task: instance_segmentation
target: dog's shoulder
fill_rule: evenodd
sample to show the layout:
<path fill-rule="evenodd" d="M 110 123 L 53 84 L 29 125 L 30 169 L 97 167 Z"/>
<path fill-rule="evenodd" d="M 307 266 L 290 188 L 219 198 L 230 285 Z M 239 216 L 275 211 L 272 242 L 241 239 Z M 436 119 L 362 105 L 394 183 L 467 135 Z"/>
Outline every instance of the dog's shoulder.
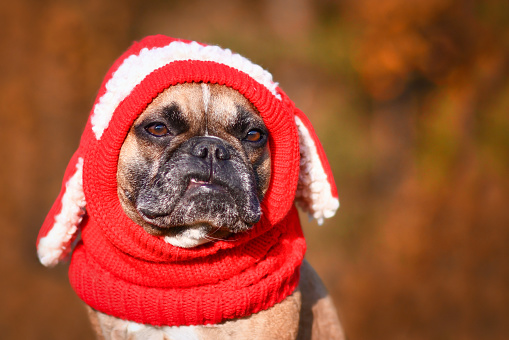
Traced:
<path fill-rule="evenodd" d="M 301 294 L 301 306 L 299 320 L 299 332 L 297 339 L 305 340 L 312 339 L 333 339 L 342 340 L 346 338 L 342 328 L 332 299 L 317 273 L 308 262 L 304 260 L 301 267 L 301 275 L 299 285 L 299 290 Z"/>

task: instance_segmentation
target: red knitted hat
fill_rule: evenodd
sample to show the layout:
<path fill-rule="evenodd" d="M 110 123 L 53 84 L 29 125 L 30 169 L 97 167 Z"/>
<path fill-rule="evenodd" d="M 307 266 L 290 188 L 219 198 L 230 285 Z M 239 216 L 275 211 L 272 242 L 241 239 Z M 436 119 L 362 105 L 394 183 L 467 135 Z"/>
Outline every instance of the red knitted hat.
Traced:
<path fill-rule="evenodd" d="M 75 246 L 69 271 L 71 284 L 79 296 L 90 306 L 107 314 L 137 322 L 155 325 L 184 325 L 217 323 L 228 319 L 246 316 L 270 307 L 292 293 L 298 283 L 299 269 L 306 249 L 294 202 L 320 222 L 334 214 L 339 205 L 336 188 L 323 150 L 308 120 L 271 78 L 269 73 L 245 58 L 226 49 L 157 35 L 146 38 L 132 46 L 115 62 L 104 79 L 79 145 L 65 172 L 62 190 L 44 222 L 37 240 L 39 260 L 46 266 L 54 266 L 70 252 L 77 234 L 81 231 L 81 238 Z M 150 235 L 128 218 L 122 209 L 117 194 L 116 170 L 120 148 L 132 124 L 154 98 L 170 86 L 187 82 L 202 82 L 226 85 L 240 92 L 256 107 L 269 130 L 272 168 L 271 179 L 268 191 L 262 202 L 262 219 L 248 232 L 235 235 L 235 241 L 218 241 L 189 249 L 179 248 L 166 243 L 163 238 Z"/>

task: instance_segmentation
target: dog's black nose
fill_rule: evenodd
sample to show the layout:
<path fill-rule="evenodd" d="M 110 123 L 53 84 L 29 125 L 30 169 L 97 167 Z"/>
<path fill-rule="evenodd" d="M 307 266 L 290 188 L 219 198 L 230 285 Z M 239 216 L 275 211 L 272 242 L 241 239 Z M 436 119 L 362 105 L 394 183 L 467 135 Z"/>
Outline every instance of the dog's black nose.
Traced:
<path fill-rule="evenodd" d="M 230 154 L 222 140 L 216 137 L 196 137 L 195 143 L 191 150 L 191 154 L 196 157 L 202 158 L 206 158 L 211 157 L 217 160 L 226 160 L 230 159 Z"/>

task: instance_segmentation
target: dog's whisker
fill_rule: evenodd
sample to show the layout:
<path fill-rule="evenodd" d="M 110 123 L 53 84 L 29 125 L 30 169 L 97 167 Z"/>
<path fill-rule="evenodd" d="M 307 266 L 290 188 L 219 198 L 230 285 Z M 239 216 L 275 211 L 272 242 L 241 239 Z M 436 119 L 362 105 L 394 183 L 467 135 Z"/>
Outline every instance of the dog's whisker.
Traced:
<path fill-rule="evenodd" d="M 220 230 L 221 230 L 221 227 L 216 227 L 213 231 L 206 234 L 205 237 L 207 240 L 214 241 L 224 241 L 231 242 L 236 240 L 236 238 L 233 239 L 219 238 L 211 236 Z"/>
<path fill-rule="evenodd" d="M 235 239 L 230 239 L 214 237 L 212 235 L 217 232 L 217 231 L 221 229 L 218 227 L 212 232 L 211 233 L 207 233 L 204 237 L 206 239 L 210 241 L 221 241 L 232 242 L 237 240 Z"/>
<path fill-rule="evenodd" d="M 205 235 L 204 238 L 210 241 L 226 241 L 230 242 L 235 240 L 231 240 L 222 238 L 218 238 L 207 235 Z"/>
<path fill-rule="evenodd" d="M 207 235 L 212 235 L 219 231 L 221 228 L 222 227 L 216 227 L 214 231 L 210 233 L 207 233 Z"/>

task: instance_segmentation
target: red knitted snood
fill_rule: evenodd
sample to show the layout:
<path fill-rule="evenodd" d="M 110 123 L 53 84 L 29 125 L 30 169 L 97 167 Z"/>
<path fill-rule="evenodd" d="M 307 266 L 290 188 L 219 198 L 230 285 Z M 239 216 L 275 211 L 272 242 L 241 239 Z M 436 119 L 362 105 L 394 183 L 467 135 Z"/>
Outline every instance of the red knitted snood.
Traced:
<path fill-rule="evenodd" d="M 103 82 L 77 151 L 70 162 L 64 178 L 64 187 L 42 226 L 38 239 L 39 256 L 43 264 L 54 265 L 69 252 L 77 231 L 81 229 L 81 238 L 73 251 L 69 274 L 72 287 L 85 303 L 102 312 L 120 318 L 145 324 L 174 326 L 218 323 L 228 319 L 244 317 L 268 308 L 281 301 L 293 292 L 299 281 L 299 270 L 306 248 L 294 201 L 319 220 L 332 216 L 338 206 L 337 193 L 326 158 L 309 122 L 271 78 L 270 74 L 241 56 L 220 48 L 155 35 L 135 44 L 115 62 Z M 227 240 L 208 243 L 191 249 L 178 248 L 167 243 L 161 238 L 150 235 L 128 218 L 122 209 L 117 194 L 116 172 L 120 148 L 132 124 L 154 98 L 170 86 L 188 82 L 203 82 L 226 85 L 238 91 L 256 107 L 269 130 L 272 168 L 270 185 L 262 204 L 262 218 L 249 232 L 233 235 Z"/>

